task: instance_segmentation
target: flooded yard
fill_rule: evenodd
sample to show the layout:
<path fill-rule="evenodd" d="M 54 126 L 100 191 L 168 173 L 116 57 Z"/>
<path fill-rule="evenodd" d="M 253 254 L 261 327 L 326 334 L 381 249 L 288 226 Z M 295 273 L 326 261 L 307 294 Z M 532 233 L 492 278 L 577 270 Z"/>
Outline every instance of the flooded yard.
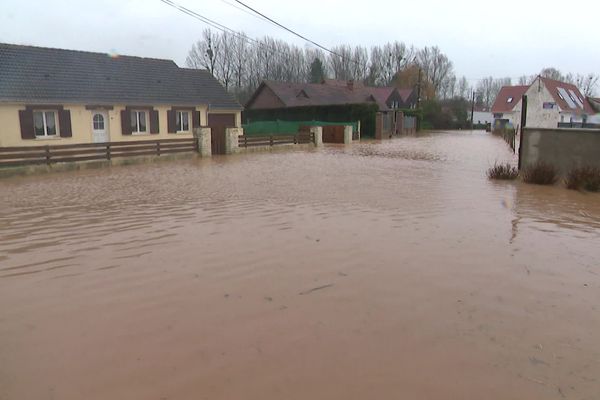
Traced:
<path fill-rule="evenodd" d="M 600 395 L 600 196 L 553 187 L 487 181 L 484 171 L 496 161 L 515 160 L 504 141 L 483 133 L 449 132 L 348 146 L 330 146 L 312 151 L 261 153 L 168 162 L 0 180 L 0 399 L 444 399 L 598 399 Z"/>

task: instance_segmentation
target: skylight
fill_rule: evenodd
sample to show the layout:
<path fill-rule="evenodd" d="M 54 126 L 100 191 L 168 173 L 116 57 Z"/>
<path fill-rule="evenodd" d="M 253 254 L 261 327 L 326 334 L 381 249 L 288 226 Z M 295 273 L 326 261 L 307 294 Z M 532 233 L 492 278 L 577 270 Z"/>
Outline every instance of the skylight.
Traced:
<path fill-rule="evenodd" d="M 513 99 L 513 97 L 510 97 L 507 99 L 507 103 L 512 103 Z"/>

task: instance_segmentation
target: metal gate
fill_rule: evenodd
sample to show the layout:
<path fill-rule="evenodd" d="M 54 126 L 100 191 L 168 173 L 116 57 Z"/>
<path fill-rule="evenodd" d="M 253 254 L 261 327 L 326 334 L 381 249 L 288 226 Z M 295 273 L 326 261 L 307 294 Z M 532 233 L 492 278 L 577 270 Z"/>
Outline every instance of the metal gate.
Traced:
<path fill-rule="evenodd" d="M 329 126 L 323 126 L 323 143 L 344 143 L 344 125 L 331 125 Z"/>
<path fill-rule="evenodd" d="M 226 126 L 211 126 L 211 150 L 213 155 L 226 154 L 225 140 Z"/>
<path fill-rule="evenodd" d="M 208 113 L 208 125 L 211 129 L 211 146 L 212 154 L 226 154 L 225 137 L 227 127 L 235 127 L 236 115 L 231 113 Z"/>

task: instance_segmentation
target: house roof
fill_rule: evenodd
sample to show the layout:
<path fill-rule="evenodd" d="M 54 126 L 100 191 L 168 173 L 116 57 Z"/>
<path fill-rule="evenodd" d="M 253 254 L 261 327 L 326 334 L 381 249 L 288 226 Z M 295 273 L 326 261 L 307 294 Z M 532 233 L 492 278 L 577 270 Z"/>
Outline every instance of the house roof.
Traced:
<path fill-rule="evenodd" d="M 369 88 L 361 86 L 350 89 L 347 85 L 343 86 L 328 83 L 318 84 L 294 83 L 270 81 L 264 81 L 245 107 L 251 107 L 254 100 L 264 86 L 268 86 L 281 101 L 285 107 L 317 106 L 333 105 L 358 104 L 374 102 L 378 105 L 380 109 L 388 109 L 384 99 L 382 103 L 373 94 Z"/>
<path fill-rule="evenodd" d="M 325 79 L 322 83 L 318 84 L 304 83 L 294 83 L 271 81 L 264 81 L 251 98 L 246 104 L 246 108 L 251 108 L 253 103 L 264 87 L 268 87 L 283 104 L 286 107 L 317 106 L 374 103 L 378 105 L 380 111 L 388 111 L 389 107 L 386 103 L 388 99 L 394 91 L 401 91 L 392 87 L 371 87 L 365 86 L 361 83 L 355 83 L 351 89 L 346 81 Z M 413 89 L 407 89 L 404 95 L 408 98 Z"/>
<path fill-rule="evenodd" d="M 403 101 L 403 102 L 407 102 L 410 96 L 413 94 L 414 90 L 415 89 L 397 89 L 398 92 Z"/>
<path fill-rule="evenodd" d="M 577 113 L 585 112 L 590 114 L 594 112 L 593 108 L 575 85 L 542 77 L 539 77 L 544 84 L 562 111 L 571 111 Z"/>
<path fill-rule="evenodd" d="M 127 56 L 112 56 L 100 53 L 7 44 L 0 43 L 0 101 L 48 103 L 78 103 L 111 104 L 119 103 L 144 105 L 161 104 L 187 105 L 208 104 L 212 108 L 223 108 L 240 109 L 240 105 L 207 70 L 179 68 L 173 61 L 168 60 Z"/>
<path fill-rule="evenodd" d="M 375 99 L 380 106 L 380 110 L 381 108 L 387 109 L 387 101 L 392 94 L 396 89 L 392 87 L 370 87 L 368 89 Z"/>
<path fill-rule="evenodd" d="M 588 97 L 587 99 L 590 104 L 592 107 L 596 112 L 600 112 L 600 98 L 594 98 Z"/>
<path fill-rule="evenodd" d="M 503 86 L 497 96 L 495 101 L 491 109 L 491 113 L 498 113 L 511 112 L 514 108 L 519 102 L 524 94 L 528 90 L 529 86 Z"/>

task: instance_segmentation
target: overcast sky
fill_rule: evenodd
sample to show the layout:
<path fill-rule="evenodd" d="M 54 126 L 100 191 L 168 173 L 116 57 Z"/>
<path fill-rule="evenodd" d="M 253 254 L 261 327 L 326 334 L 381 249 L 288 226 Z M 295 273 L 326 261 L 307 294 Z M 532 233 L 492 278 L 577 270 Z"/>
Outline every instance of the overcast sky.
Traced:
<path fill-rule="evenodd" d="M 600 73 L 600 37 L 597 30 L 600 17 L 600 0 L 563 1 L 515 0 L 492 1 L 478 0 L 357 1 L 342 0 L 243 0 L 247 4 L 326 47 L 344 44 L 369 46 L 396 40 L 418 47 L 437 45 L 453 62 L 456 74 L 465 76 L 473 83 L 485 76 L 512 77 L 514 82 L 520 75 L 537 73 L 544 67 L 553 66 L 566 73 Z M 183 67 L 188 50 L 206 27 L 203 23 L 172 8 L 158 0 L 98 0 L 94 1 L 56 0 L 0 0 L 0 42 L 64 48 L 172 59 Z M 231 6 L 235 0 L 172 0 L 177 3 L 252 37 L 267 35 L 305 46 L 304 42 L 288 33 Z"/>

